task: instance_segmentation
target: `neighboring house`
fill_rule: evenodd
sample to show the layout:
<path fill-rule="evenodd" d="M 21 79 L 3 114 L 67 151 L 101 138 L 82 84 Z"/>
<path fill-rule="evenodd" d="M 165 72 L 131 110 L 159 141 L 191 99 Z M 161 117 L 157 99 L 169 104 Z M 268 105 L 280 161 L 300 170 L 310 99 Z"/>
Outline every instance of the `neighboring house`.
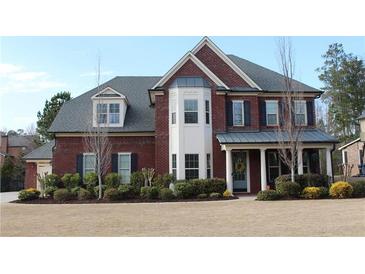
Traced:
<path fill-rule="evenodd" d="M 342 153 L 342 163 L 345 164 L 353 165 L 353 168 L 351 170 L 351 176 L 365 175 L 365 111 L 358 119 L 360 123 L 360 137 L 340 147 L 339 149 Z"/>
<path fill-rule="evenodd" d="M 83 137 L 89 126 L 99 124 L 107 128 L 112 146 L 109 170 L 121 174 L 122 182 L 129 183 L 131 173 L 144 167 L 154 168 L 157 174 L 171 173 L 178 179 L 185 179 L 218 177 L 226 179 L 230 191 L 255 193 L 273 183 L 274 179 L 281 174 L 288 173 L 288 169 L 281 163 L 278 153 L 278 139 L 276 129 L 283 122 L 281 108 L 282 92 L 285 88 L 282 75 L 234 55 L 225 55 L 209 38 L 205 38 L 187 53 L 162 77 L 117 77 L 73 99 L 62 106 L 49 131 L 55 133 L 55 142 L 52 155 L 52 172 L 59 174 L 79 172 L 82 176 L 94 170 L 95 156 L 84 148 Z M 332 162 L 331 153 L 337 140 L 315 127 L 315 112 L 314 101 L 323 92 L 294 80 L 296 91 L 303 93 L 303 99 L 297 102 L 296 120 L 304 126 L 302 138 L 303 145 L 298 158 L 298 173 L 320 172 L 319 157 L 319 149 L 325 149 L 327 157 L 326 173 L 332 177 Z M 36 180 L 28 177 L 28 186 L 36 184 Z M 29 164 L 27 169 L 34 170 L 34 165 Z"/>
<path fill-rule="evenodd" d="M 16 158 L 17 157 L 24 155 L 34 149 L 35 145 L 34 141 L 34 136 L 30 135 L 7 135 L 3 133 L 0 136 L 0 167 L 3 165 L 5 157 L 8 156 Z"/>

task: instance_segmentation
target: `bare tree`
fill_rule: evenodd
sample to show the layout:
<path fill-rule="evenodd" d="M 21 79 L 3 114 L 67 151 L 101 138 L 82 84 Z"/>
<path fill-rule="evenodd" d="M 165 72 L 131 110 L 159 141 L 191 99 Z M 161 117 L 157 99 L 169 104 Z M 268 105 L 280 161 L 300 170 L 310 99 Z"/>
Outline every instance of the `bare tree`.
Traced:
<path fill-rule="evenodd" d="M 102 116 L 100 118 L 98 113 L 94 113 L 92 120 L 88 125 L 88 129 L 84 136 L 83 140 L 85 151 L 95 154 L 95 171 L 98 177 L 98 185 L 99 189 L 98 193 L 98 199 L 102 199 L 102 178 L 106 173 L 110 165 L 111 148 L 111 144 L 109 140 L 108 133 L 108 117 Z M 97 78 L 97 95 L 100 91 L 100 56 L 98 57 Z M 100 107 L 103 103 L 103 97 L 99 95 L 97 103 Z"/>
<path fill-rule="evenodd" d="M 291 42 L 286 38 L 281 38 L 278 43 L 280 68 L 284 77 L 283 78 L 285 88 L 282 92 L 281 111 L 280 123 L 277 129 L 277 133 L 279 146 L 278 152 L 281 160 L 291 171 L 291 181 L 294 182 L 295 174 L 295 169 L 297 162 L 298 151 L 302 146 L 301 140 L 302 130 L 301 124 L 295 122 L 296 118 L 295 101 L 299 100 L 303 98 L 302 94 L 295 88 L 294 79 L 293 81 L 295 63 L 294 62 Z"/>

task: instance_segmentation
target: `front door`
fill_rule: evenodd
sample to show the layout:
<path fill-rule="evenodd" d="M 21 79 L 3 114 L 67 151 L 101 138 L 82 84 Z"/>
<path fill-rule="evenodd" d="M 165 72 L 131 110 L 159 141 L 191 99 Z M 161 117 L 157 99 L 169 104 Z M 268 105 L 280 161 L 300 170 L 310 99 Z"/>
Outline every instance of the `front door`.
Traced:
<path fill-rule="evenodd" d="M 232 177 L 233 175 L 233 191 L 236 192 L 248 192 L 247 175 L 247 152 L 243 151 L 232 151 L 232 159 L 233 169 L 232 167 L 233 172 Z"/>

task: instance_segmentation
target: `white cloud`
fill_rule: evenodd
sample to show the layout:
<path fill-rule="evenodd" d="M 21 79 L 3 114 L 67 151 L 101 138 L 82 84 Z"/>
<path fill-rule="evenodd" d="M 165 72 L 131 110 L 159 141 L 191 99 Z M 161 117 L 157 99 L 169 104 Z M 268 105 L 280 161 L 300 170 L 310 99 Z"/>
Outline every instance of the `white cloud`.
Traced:
<path fill-rule="evenodd" d="M 0 79 L 1 83 L 0 88 L 0 94 L 10 93 L 27 92 L 40 92 L 55 88 L 60 88 L 65 86 L 64 83 L 58 82 L 59 81 L 50 80 L 50 77 L 48 73 L 40 71 L 30 71 L 23 67 L 18 65 L 12 64 L 0 64 Z"/>
<path fill-rule="evenodd" d="M 79 75 L 81 76 L 79 77 L 96 77 L 97 73 L 95 72 L 87 72 Z M 113 71 L 101 71 L 100 74 L 101 76 L 105 76 L 113 74 Z"/>

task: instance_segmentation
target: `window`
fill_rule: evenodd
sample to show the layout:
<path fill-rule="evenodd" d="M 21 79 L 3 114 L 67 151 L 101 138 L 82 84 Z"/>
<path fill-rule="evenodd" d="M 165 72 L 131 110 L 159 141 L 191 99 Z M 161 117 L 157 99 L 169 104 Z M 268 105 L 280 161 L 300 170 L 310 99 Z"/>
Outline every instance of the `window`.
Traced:
<path fill-rule="evenodd" d="M 205 103 L 205 114 L 206 124 L 210 124 L 210 111 L 209 100 L 206 100 Z"/>
<path fill-rule="evenodd" d="M 188 124 L 194 124 L 198 123 L 198 101 L 196 100 L 184 100 L 184 113 L 185 123 Z"/>
<path fill-rule="evenodd" d="M 110 124 L 119 124 L 120 114 L 120 104 L 112 103 L 114 104 L 109 104 L 109 120 Z"/>
<path fill-rule="evenodd" d="M 296 104 L 294 105 L 295 111 L 295 124 L 298 125 L 306 125 L 307 123 L 306 105 L 306 101 L 297 101 L 293 102 Z"/>
<path fill-rule="evenodd" d="M 84 154 L 83 159 L 83 175 L 87 175 L 86 174 L 91 172 L 95 172 L 96 166 L 96 158 L 95 154 L 91 154 L 92 153 L 88 154 Z"/>
<path fill-rule="evenodd" d="M 276 101 L 266 101 L 266 115 L 267 125 L 277 125 L 278 123 L 278 102 Z"/>
<path fill-rule="evenodd" d="M 171 122 L 172 124 L 176 124 L 176 112 L 172 112 L 171 115 Z"/>
<path fill-rule="evenodd" d="M 211 177 L 211 156 L 209 153 L 205 156 L 208 156 L 206 157 L 207 163 L 206 162 L 207 167 L 207 178 L 210 179 Z"/>
<path fill-rule="evenodd" d="M 281 175 L 280 159 L 277 151 L 269 151 L 268 154 L 268 164 L 269 178 L 269 182 L 274 182 L 274 181 L 277 177 Z"/>
<path fill-rule="evenodd" d="M 233 125 L 236 126 L 243 126 L 244 124 L 244 101 L 233 101 Z"/>
<path fill-rule="evenodd" d="M 176 102 L 177 101 L 173 100 L 170 105 L 171 107 L 171 124 L 176 124 Z"/>
<path fill-rule="evenodd" d="M 195 179 L 199 178 L 199 155 L 197 154 L 185 154 L 185 178 L 186 180 Z"/>
<path fill-rule="evenodd" d="M 177 176 L 177 170 L 176 172 L 177 165 L 176 158 L 176 154 L 172 154 L 172 173 L 175 180 Z"/>
<path fill-rule="evenodd" d="M 107 104 L 97 104 L 97 118 L 98 124 L 106 124 L 107 122 Z"/>
<path fill-rule="evenodd" d="M 303 173 L 305 174 L 310 173 L 310 162 L 309 155 L 308 151 L 303 151 Z"/>
<path fill-rule="evenodd" d="M 121 177 L 121 183 L 130 183 L 131 165 L 131 154 L 129 153 L 119 153 L 118 156 L 118 172 Z"/>

